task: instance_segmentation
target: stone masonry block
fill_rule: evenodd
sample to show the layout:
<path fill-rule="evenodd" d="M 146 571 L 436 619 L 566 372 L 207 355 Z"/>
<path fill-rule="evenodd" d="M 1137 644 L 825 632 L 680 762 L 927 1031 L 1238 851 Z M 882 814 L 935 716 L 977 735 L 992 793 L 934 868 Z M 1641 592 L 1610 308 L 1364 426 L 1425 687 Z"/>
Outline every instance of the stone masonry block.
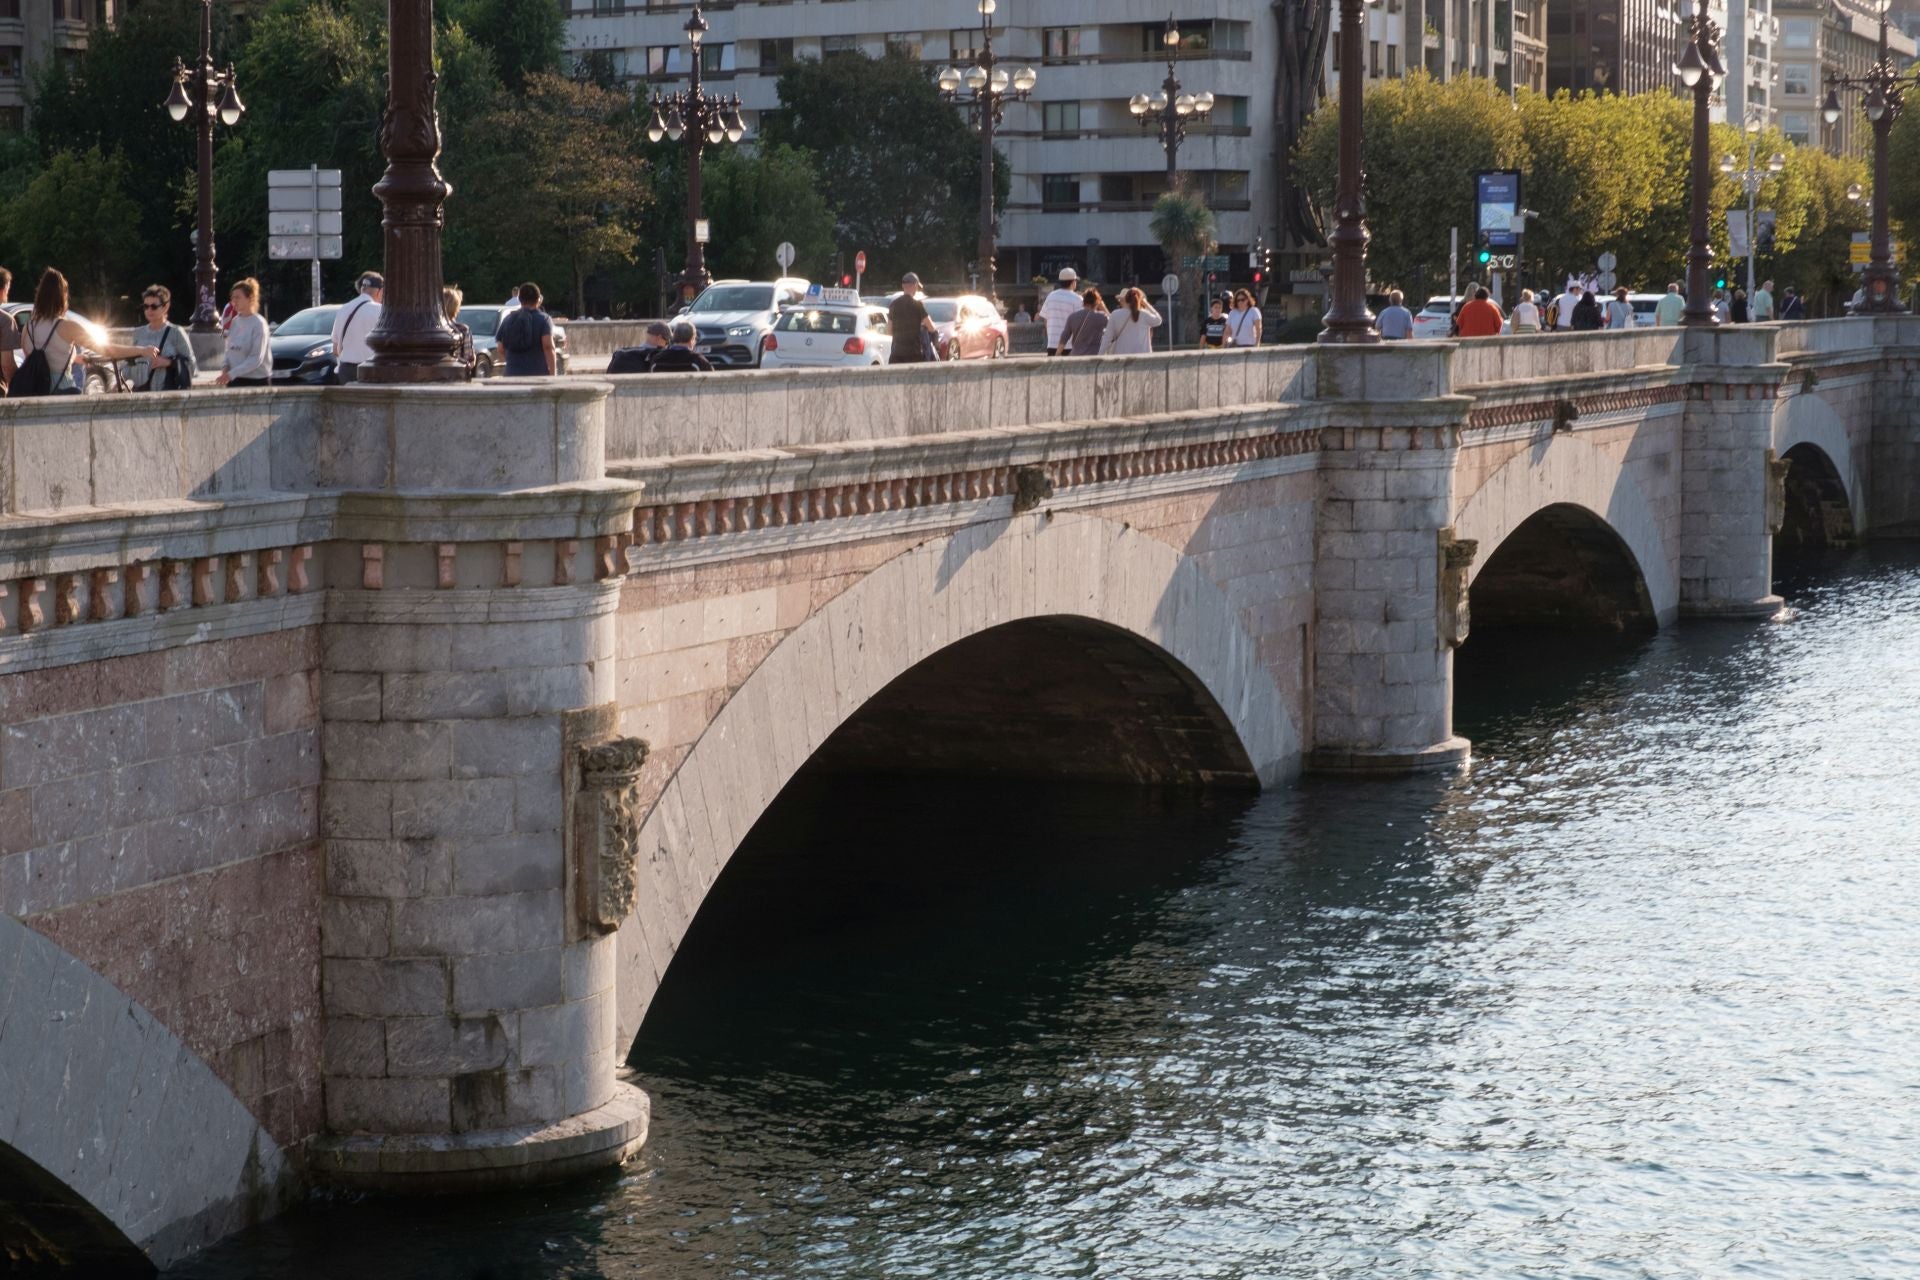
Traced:
<path fill-rule="evenodd" d="M 518 670 L 532 665 L 548 666 L 592 663 L 597 657 L 594 630 L 586 620 L 556 619 L 533 622 L 493 622 L 456 628 L 451 638 L 448 668 L 455 671 Z"/>
<path fill-rule="evenodd" d="M 326 776 L 330 779 L 392 781 L 447 778 L 450 772 L 451 734 L 446 724 L 399 721 L 347 722 L 326 725 L 323 738 Z"/>
<path fill-rule="evenodd" d="M 375 673 L 325 672 L 321 680 L 320 708 L 322 717 L 328 722 L 377 720 L 381 717 L 382 677 Z"/>
<path fill-rule="evenodd" d="M 465 895 L 488 895 L 533 892 L 561 888 L 564 881 L 562 842 L 556 832 L 545 831 L 537 833 L 519 833 L 487 839 L 465 839 L 452 844 L 453 892 Z"/>
<path fill-rule="evenodd" d="M 336 838 L 327 841 L 325 879 L 327 893 L 349 897 L 407 898 L 446 894 L 451 888 L 452 845 L 435 840 L 363 840 Z"/>
<path fill-rule="evenodd" d="M 267 678 L 265 682 L 264 729 L 270 735 L 316 726 L 318 722 L 317 673 L 302 671 Z"/>
<path fill-rule="evenodd" d="M 386 1071 L 385 1038 L 384 1022 L 377 1019 L 334 1017 L 327 1020 L 322 1053 L 322 1068 L 330 1076 L 372 1077 L 384 1075 Z"/>
<path fill-rule="evenodd" d="M 560 829 L 563 819 L 564 800 L 561 780 L 557 770 L 549 774 L 528 776 L 514 780 L 514 830 L 525 833 L 553 832 Z"/>
<path fill-rule="evenodd" d="M 393 1076 L 443 1076 L 504 1068 L 508 1063 L 512 1048 L 509 1033 L 499 1017 L 488 1014 L 473 1017 L 436 1017 L 391 1019 L 386 1023 L 387 1073 Z"/>
<path fill-rule="evenodd" d="M 565 1000 L 577 1000 L 612 987 L 615 981 L 615 948 L 610 941 L 594 939 L 571 944 L 566 947 L 563 972 Z"/>
<path fill-rule="evenodd" d="M 514 783 L 509 779 L 485 778 L 479 779 L 410 781 L 393 784 L 392 813 L 392 835 L 401 838 L 446 838 L 499 835 L 512 831 Z"/>
<path fill-rule="evenodd" d="M 498 777 L 557 772 L 561 764 L 561 723 L 557 715 L 511 719 L 456 722 L 450 726 L 452 749 L 452 773 L 455 778 Z"/>
<path fill-rule="evenodd" d="M 328 898 L 321 903 L 321 933 L 323 954 L 335 957 L 371 958 L 387 956 L 390 945 L 390 906 L 385 899 Z"/>
<path fill-rule="evenodd" d="M 321 809 L 321 831 L 324 836 L 352 838 L 388 838 L 392 833 L 393 786 L 385 782 L 333 781 L 323 787 Z"/>
<path fill-rule="evenodd" d="M 440 671 L 448 670 L 454 626 L 441 624 L 390 625 L 334 623 L 325 629 L 323 639 L 323 667 L 330 672 L 407 672 Z"/>
<path fill-rule="evenodd" d="M 448 1007 L 448 975 L 445 963 L 437 959 L 353 959 L 329 958 L 322 962 L 323 1000 L 328 1016 L 386 1017 L 445 1013 Z"/>
<path fill-rule="evenodd" d="M 453 1132 L 460 1133 L 553 1121 L 565 1115 L 564 1080 L 560 1068 L 544 1067 L 469 1073 L 451 1080 Z"/>
<path fill-rule="evenodd" d="M 564 943 L 563 894 L 557 890 L 547 892 L 415 900 L 396 905 L 393 936 L 395 955 L 443 955 L 462 956 L 540 950 Z"/>
<path fill-rule="evenodd" d="M 520 1015 L 520 1062 L 526 1066 L 555 1065 L 590 1060 L 606 1051 L 607 1047 L 601 1034 L 605 1004 L 611 998 L 608 992 L 580 1001 L 523 1011 Z"/>
<path fill-rule="evenodd" d="M 337 1134 L 446 1133 L 450 1117 L 450 1083 L 443 1079 L 382 1079 L 330 1078 L 325 1089 L 328 1129 Z"/>
<path fill-rule="evenodd" d="M 458 958 L 453 962 L 454 1010 L 461 1014 L 517 1011 L 562 1003 L 567 997 L 565 989 L 565 955 L 575 948 L 550 948 L 545 950 Z"/>

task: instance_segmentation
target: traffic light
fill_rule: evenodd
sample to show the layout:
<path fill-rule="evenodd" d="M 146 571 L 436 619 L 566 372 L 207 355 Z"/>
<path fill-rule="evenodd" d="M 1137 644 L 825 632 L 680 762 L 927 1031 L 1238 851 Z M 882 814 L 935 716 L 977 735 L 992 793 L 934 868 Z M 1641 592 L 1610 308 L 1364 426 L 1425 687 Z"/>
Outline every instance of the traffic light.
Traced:
<path fill-rule="evenodd" d="M 1726 276 L 1717 276 L 1714 282 L 1714 287 L 1718 289 L 1722 289 L 1726 288 L 1728 282 Z"/>
<path fill-rule="evenodd" d="M 852 275 L 842 274 L 839 279 L 841 288 L 851 287 L 853 281 Z"/>
<path fill-rule="evenodd" d="M 1482 266 L 1486 266 L 1491 262 L 1493 254 L 1489 243 L 1484 235 L 1478 241 L 1477 261 Z"/>

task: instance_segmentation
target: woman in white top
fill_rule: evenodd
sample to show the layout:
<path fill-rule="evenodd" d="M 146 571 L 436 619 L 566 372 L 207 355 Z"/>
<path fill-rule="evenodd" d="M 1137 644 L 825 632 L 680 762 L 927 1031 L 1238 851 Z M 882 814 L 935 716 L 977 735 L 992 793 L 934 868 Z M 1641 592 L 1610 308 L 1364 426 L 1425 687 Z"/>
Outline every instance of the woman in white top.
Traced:
<path fill-rule="evenodd" d="M 257 280 L 248 277 L 235 284 L 229 297 L 235 316 L 227 335 L 225 367 L 217 380 L 221 385 L 239 387 L 269 386 L 271 378 L 271 358 L 267 323 L 259 311 L 259 286 Z"/>
<path fill-rule="evenodd" d="M 1538 333 L 1541 329 L 1541 315 L 1532 290 L 1522 290 L 1520 300 L 1511 312 L 1511 327 L 1513 333 Z"/>
<path fill-rule="evenodd" d="M 1122 355 L 1152 353 L 1151 330 L 1161 323 L 1162 317 L 1150 306 L 1140 288 L 1128 288 L 1121 293 L 1119 303 L 1113 310 L 1103 338 L 1102 353 Z"/>
<path fill-rule="evenodd" d="M 35 350 L 44 350 L 51 380 L 50 390 L 56 394 L 70 394 L 79 391 L 71 375 L 75 348 L 82 348 L 112 360 L 155 359 L 159 352 L 152 346 L 124 346 L 110 343 L 94 345 L 83 325 L 68 317 L 69 291 L 67 282 L 60 271 L 47 267 L 38 282 L 33 309 L 20 319 L 21 361 Z M 12 393 L 21 394 L 23 389 L 16 383 Z"/>
<path fill-rule="evenodd" d="M 1225 337 L 1227 347 L 1256 347 L 1260 345 L 1263 326 L 1263 318 L 1248 290 L 1240 289 L 1233 294 L 1233 307 L 1226 317 Z"/>

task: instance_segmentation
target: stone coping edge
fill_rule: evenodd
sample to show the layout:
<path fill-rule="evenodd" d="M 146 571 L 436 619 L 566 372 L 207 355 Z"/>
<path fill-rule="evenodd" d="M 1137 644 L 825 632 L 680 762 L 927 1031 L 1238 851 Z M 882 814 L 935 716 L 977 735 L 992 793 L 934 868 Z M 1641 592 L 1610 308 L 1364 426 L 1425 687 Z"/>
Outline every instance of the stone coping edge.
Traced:
<path fill-rule="evenodd" d="M 1307 773 L 1383 777 L 1451 769 L 1465 764 L 1471 756 L 1470 741 L 1457 736 L 1415 751 L 1351 751 L 1335 748 L 1314 750 L 1307 755 L 1306 768 Z"/>
<path fill-rule="evenodd" d="M 1785 608 L 1785 599 L 1775 593 L 1751 601 L 1717 602 L 1698 604 L 1681 603 L 1680 613 L 1682 617 L 1707 620 L 1747 620 L 1772 618 Z"/>
<path fill-rule="evenodd" d="M 364 1135 L 318 1138 L 307 1146 L 308 1174 L 315 1183 L 345 1189 L 405 1195 L 444 1194 L 551 1182 L 624 1163 L 644 1144 L 650 1126 L 650 1099 L 645 1092 L 627 1080 L 616 1082 L 612 1099 L 598 1108 L 546 1126 L 526 1126 L 453 1135 Z"/>

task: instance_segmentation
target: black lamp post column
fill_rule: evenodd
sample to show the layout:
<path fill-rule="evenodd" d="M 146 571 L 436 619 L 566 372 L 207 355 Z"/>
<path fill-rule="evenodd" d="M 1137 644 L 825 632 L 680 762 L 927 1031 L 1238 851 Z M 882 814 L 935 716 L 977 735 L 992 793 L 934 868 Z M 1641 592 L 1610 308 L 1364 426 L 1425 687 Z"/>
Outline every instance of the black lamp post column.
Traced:
<path fill-rule="evenodd" d="M 1339 33 L 1341 68 L 1339 78 L 1337 225 L 1329 237 L 1333 256 L 1332 299 L 1319 340 L 1326 343 L 1363 344 L 1381 341 L 1373 315 L 1366 304 L 1366 249 L 1370 237 L 1364 221 L 1362 144 L 1363 140 L 1364 40 L 1363 0 L 1340 0 L 1341 28 Z"/>
<path fill-rule="evenodd" d="M 1178 169 L 1177 156 L 1185 135 L 1187 117 L 1191 115 L 1203 120 L 1209 116 L 1215 104 L 1215 97 L 1210 91 L 1195 96 L 1184 93 L 1176 72 L 1176 62 L 1182 39 L 1175 18 L 1170 14 L 1161 39 L 1167 52 L 1167 74 L 1157 98 L 1138 93 L 1130 99 L 1129 108 L 1144 128 L 1157 125 L 1166 158 L 1166 184 L 1169 191 L 1175 190 Z"/>
<path fill-rule="evenodd" d="M 976 0 L 981 17 L 981 43 L 971 66 L 964 73 L 956 66 L 943 67 L 936 83 L 947 101 L 970 103 L 975 109 L 981 141 L 981 183 L 978 202 L 977 270 L 984 281 L 984 294 L 997 305 L 997 221 L 994 208 L 995 138 L 1007 101 L 1025 101 L 1037 82 L 1037 74 L 1030 65 L 1012 76 L 999 66 L 993 46 L 992 16 L 997 8 L 997 0 Z"/>
<path fill-rule="evenodd" d="M 1905 311 L 1899 297 L 1900 276 L 1892 260 L 1888 203 L 1889 179 L 1889 134 L 1903 107 L 1905 87 L 1889 52 L 1889 17 L 1886 0 L 1879 4 L 1879 37 L 1877 62 L 1863 77 L 1830 77 L 1822 114 L 1829 125 L 1838 122 L 1841 112 L 1838 89 L 1863 91 L 1863 105 L 1874 134 L 1870 262 L 1863 279 L 1866 311 L 1889 313 Z"/>
<path fill-rule="evenodd" d="M 702 163 L 705 147 L 726 141 L 738 143 L 745 133 L 738 94 L 725 98 L 705 94 L 702 81 L 702 47 L 709 25 L 697 4 L 683 28 L 691 46 L 690 89 L 666 95 L 655 93 L 651 101 L 652 113 L 647 132 L 649 139 L 657 143 L 664 136 L 686 144 L 688 187 L 686 216 L 687 248 L 682 272 L 675 284 L 678 289 L 698 294 L 712 282 L 705 260 L 705 239 L 702 232 Z"/>
<path fill-rule="evenodd" d="M 1684 325 L 1712 327 L 1719 322 L 1709 297 L 1713 254 L 1710 242 L 1710 209 L 1712 186 L 1709 105 L 1716 79 L 1726 74 L 1718 53 L 1719 29 L 1697 0 L 1687 40 L 1675 70 L 1694 96 L 1690 166 L 1691 192 L 1691 236 L 1688 257 L 1686 304 L 1681 320 Z"/>
<path fill-rule="evenodd" d="M 223 71 L 216 71 L 211 60 L 211 0 L 202 0 L 198 59 L 191 70 L 176 58 L 173 88 L 163 105 L 174 121 L 183 121 L 192 113 L 197 135 L 197 161 L 196 300 L 190 326 L 194 332 L 211 333 L 219 329 L 219 310 L 213 224 L 213 128 L 216 117 L 231 128 L 246 111 L 238 96 L 232 64 Z"/>

